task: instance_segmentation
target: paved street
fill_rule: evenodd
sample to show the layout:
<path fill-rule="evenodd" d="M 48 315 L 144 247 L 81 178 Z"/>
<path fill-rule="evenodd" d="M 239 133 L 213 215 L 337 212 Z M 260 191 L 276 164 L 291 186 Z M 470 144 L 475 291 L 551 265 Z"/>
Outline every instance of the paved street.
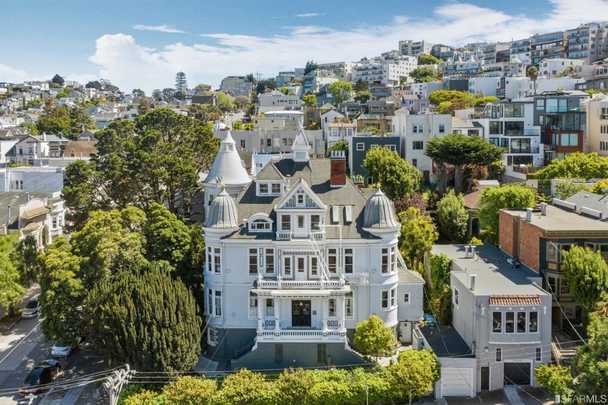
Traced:
<path fill-rule="evenodd" d="M 23 403 L 29 403 L 14 392 L 23 384 L 27 375 L 35 365 L 49 357 L 52 343 L 47 341 L 42 333 L 38 318 L 23 319 L 13 328 L 12 333 L 5 335 L 0 335 L 0 405 Z M 75 352 L 65 363 L 65 375 L 62 379 L 70 379 L 97 371 L 103 370 L 107 368 L 102 360 L 87 349 L 85 344 L 82 349 Z M 40 404 L 50 404 L 59 403 L 67 405 L 83 403 L 84 397 L 90 398 L 93 387 L 75 387 L 68 390 L 61 390 L 40 396 L 36 402 Z"/>

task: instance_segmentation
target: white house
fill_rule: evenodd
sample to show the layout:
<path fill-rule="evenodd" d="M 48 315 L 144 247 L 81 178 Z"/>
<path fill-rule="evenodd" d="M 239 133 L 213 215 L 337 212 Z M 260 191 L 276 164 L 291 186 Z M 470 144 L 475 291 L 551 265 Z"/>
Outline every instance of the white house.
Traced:
<path fill-rule="evenodd" d="M 296 94 L 284 94 L 276 89 L 270 92 L 258 95 L 258 111 L 261 113 L 272 111 L 289 110 L 300 110 L 302 106 L 302 101 Z"/>
<path fill-rule="evenodd" d="M 233 368 L 247 363 L 247 359 L 258 356 L 256 365 L 272 363 L 278 367 L 344 363 L 353 357 L 346 335 L 361 321 L 375 313 L 405 341 L 410 340 L 413 323 L 421 318 L 424 280 L 418 274 L 407 269 L 397 247 L 400 230 L 392 203 L 382 192 L 357 188 L 346 175 L 346 157 L 338 151 L 329 159 L 311 159 L 309 142 L 302 130 L 295 140 L 289 157 L 271 161 L 252 178 L 243 167 L 231 136 L 227 133 L 209 175 L 203 184 L 207 206 L 204 234 L 207 251 L 204 273 L 207 326 L 208 355 L 221 361 L 232 361 Z"/>

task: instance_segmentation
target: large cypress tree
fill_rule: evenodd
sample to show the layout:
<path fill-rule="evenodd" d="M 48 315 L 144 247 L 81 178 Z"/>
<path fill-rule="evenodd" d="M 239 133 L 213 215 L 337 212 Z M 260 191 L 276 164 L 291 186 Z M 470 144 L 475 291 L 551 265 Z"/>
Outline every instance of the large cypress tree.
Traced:
<path fill-rule="evenodd" d="M 188 371 L 197 363 L 200 354 L 201 330 L 201 321 L 193 295 L 181 281 L 173 279 L 163 265 L 157 264 L 139 274 L 124 271 L 116 274 L 109 283 L 99 283 L 89 296 L 87 308 L 90 312 L 90 337 L 96 349 L 111 361 L 127 362 L 137 370 L 164 371 Z"/>

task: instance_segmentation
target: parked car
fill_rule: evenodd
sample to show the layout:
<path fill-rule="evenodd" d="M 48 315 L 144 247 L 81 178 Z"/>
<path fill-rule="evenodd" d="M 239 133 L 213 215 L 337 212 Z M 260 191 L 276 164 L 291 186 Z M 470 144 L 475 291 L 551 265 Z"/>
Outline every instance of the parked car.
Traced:
<path fill-rule="evenodd" d="M 22 311 L 22 317 L 25 318 L 33 318 L 35 317 L 39 314 L 40 310 L 39 297 L 35 296 L 27 303 L 25 307 Z"/>
<path fill-rule="evenodd" d="M 80 341 L 80 340 L 74 345 L 68 345 L 57 343 L 54 344 L 51 349 L 51 356 L 55 358 L 66 358 L 70 356 L 73 352 L 74 350 L 78 348 Z"/>
<path fill-rule="evenodd" d="M 63 368 L 57 360 L 53 359 L 45 360 L 45 361 L 33 368 L 26 378 L 23 385 L 20 389 L 20 393 L 23 395 L 27 395 L 31 394 L 36 395 L 46 391 L 50 388 L 49 384 L 53 382 L 63 374 Z"/>

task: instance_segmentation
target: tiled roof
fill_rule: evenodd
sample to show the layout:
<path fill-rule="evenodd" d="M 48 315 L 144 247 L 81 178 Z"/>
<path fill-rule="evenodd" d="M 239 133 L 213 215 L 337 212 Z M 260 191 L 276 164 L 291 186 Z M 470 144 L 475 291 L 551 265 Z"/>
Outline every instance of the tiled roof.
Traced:
<path fill-rule="evenodd" d="M 541 303 L 540 297 L 537 295 L 494 295 L 489 298 L 489 305 L 507 306 L 528 305 L 540 305 Z"/>

